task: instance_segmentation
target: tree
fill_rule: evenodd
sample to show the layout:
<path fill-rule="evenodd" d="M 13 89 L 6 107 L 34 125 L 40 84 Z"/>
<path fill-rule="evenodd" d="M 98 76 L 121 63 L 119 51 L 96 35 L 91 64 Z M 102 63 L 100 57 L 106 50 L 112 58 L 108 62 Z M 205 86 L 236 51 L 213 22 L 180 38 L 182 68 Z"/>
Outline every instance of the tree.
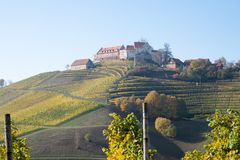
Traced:
<path fill-rule="evenodd" d="M 0 79 L 0 86 L 1 88 L 5 86 L 6 81 L 4 79 Z"/>
<path fill-rule="evenodd" d="M 65 67 L 66 70 L 69 70 L 70 66 L 68 63 Z"/>
<path fill-rule="evenodd" d="M 115 106 L 118 107 L 119 107 L 121 103 L 121 99 L 119 98 L 115 98 L 114 101 Z"/>
<path fill-rule="evenodd" d="M 156 107 L 158 103 L 159 98 L 159 94 L 154 90 L 152 91 L 150 91 L 145 98 L 144 101 L 145 102 L 150 106 L 152 107 Z"/>
<path fill-rule="evenodd" d="M 123 98 L 121 102 L 120 107 L 121 111 L 123 112 L 127 111 L 128 106 L 129 102 L 128 104 L 128 99 L 127 98 Z"/>
<path fill-rule="evenodd" d="M 216 160 L 220 159 L 231 160 L 235 160 L 240 159 L 240 112 L 231 110 L 227 110 L 225 114 L 219 111 L 218 111 L 212 116 L 213 117 L 208 119 L 209 123 L 209 125 L 212 129 L 208 135 L 208 136 L 211 140 L 209 144 L 205 145 L 205 151 L 201 152 L 197 150 L 195 150 L 191 152 L 187 152 L 184 157 L 183 160 L 190 160 L 194 159 L 203 160 Z"/>
<path fill-rule="evenodd" d="M 172 137 L 176 137 L 176 127 L 172 124 L 171 120 L 165 118 L 159 117 L 157 117 L 155 121 L 155 128 L 158 132 L 164 136 Z"/>
<path fill-rule="evenodd" d="M 141 126 L 140 122 L 138 121 L 136 117 L 133 113 L 129 114 L 128 114 L 126 118 L 123 118 L 115 113 L 110 114 L 110 116 L 114 118 L 113 119 L 110 125 L 103 132 L 106 137 L 108 141 L 108 148 L 102 148 L 103 152 L 107 155 L 107 159 L 110 160 L 127 160 L 125 159 L 134 160 L 142 160 L 143 152 L 142 148 L 143 140 L 142 135 L 143 137 L 143 132 L 140 126 Z M 150 159 L 153 159 L 155 151 L 157 150 L 149 150 L 148 152 L 150 155 Z"/>
<path fill-rule="evenodd" d="M 163 116 L 169 118 L 176 118 L 185 117 L 183 116 L 187 115 L 187 110 L 185 101 L 183 99 L 179 99 L 174 96 L 167 95 L 163 94 L 160 94 L 160 97 L 158 106 L 159 108 L 158 115 Z"/>
<path fill-rule="evenodd" d="M 240 71 L 240 60 L 238 60 L 235 64 L 235 71 Z"/>
<path fill-rule="evenodd" d="M 30 149 L 28 145 L 27 144 L 27 140 L 24 138 L 17 138 L 17 134 L 18 130 L 15 126 L 16 125 L 12 125 L 12 133 L 13 149 L 13 156 L 14 160 L 29 160 L 30 158 L 30 152 L 29 154 Z M 0 147 L 0 159 L 5 159 L 6 155 L 6 149 L 5 144 L 1 144 Z"/>
<path fill-rule="evenodd" d="M 163 58 L 164 60 L 164 64 L 167 64 L 169 62 L 170 58 L 174 57 L 172 55 L 172 54 L 170 46 L 168 43 L 164 43 L 164 49 L 163 47 L 164 54 Z"/>
<path fill-rule="evenodd" d="M 235 64 L 236 67 L 240 68 L 240 60 L 238 60 Z"/>
<path fill-rule="evenodd" d="M 160 98 L 158 93 L 157 92 L 153 90 L 154 91 L 150 91 L 147 95 L 144 100 L 145 103 L 147 103 L 149 109 L 148 110 L 149 114 L 149 118 L 154 119 L 159 115 L 160 110 L 159 106 L 159 102 Z"/>
<path fill-rule="evenodd" d="M 135 103 L 137 106 L 141 106 L 143 102 L 143 100 L 139 98 L 137 98 L 135 102 Z"/>
<path fill-rule="evenodd" d="M 233 68 L 234 67 L 234 63 L 233 62 L 229 62 L 226 64 L 226 68 Z"/>
<path fill-rule="evenodd" d="M 128 102 L 132 105 L 135 105 L 136 103 L 136 98 L 133 94 L 132 96 L 128 98 Z"/>
<path fill-rule="evenodd" d="M 188 77 L 192 80 L 197 80 L 201 82 L 206 75 L 207 71 L 207 66 L 208 68 L 210 64 L 211 65 L 210 61 L 208 60 L 202 59 L 198 59 L 196 60 L 195 60 L 191 62 L 189 68 L 188 66 L 187 71 Z"/>
<path fill-rule="evenodd" d="M 187 110 L 185 101 L 180 99 L 178 99 L 174 96 L 164 95 L 166 94 L 160 94 L 160 95 L 155 91 L 150 91 L 145 98 L 144 101 L 145 102 L 148 104 L 149 108 L 149 118 L 153 118 L 154 120 L 158 115 L 169 118 L 178 118 L 183 117 L 187 114 Z"/>
<path fill-rule="evenodd" d="M 225 58 L 223 57 L 220 58 L 214 61 L 216 64 L 222 64 L 224 67 L 227 63 L 227 62 Z"/>

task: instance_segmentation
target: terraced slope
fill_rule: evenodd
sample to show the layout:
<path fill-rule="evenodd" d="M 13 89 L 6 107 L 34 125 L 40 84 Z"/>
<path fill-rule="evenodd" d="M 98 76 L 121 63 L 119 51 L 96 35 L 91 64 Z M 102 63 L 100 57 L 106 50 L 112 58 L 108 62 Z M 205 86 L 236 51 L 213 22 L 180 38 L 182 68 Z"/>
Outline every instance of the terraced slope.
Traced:
<path fill-rule="evenodd" d="M 114 83 L 116 81 L 126 74 L 128 67 L 128 62 L 120 62 L 110 66 L 109 68 L 104 62 L 101 66 L 91 70 L 71 71 L 60 71 L 44 73 L 34 76 L 4 88 L 0 89 L 0 117 L 2 117 L 6 113 L 11 113 L 13 119 L 20 130 L 20 134 L 36 129 L 61 123 L 81 113 L 98 108 L 99 107 L 106 103 L 108 90 Z M 3 118 L 0 118 L 0 129 L 3 134 Z"/>
<path fill-rule="evenodd" d="M 200 84 L 196 83 L 176 80 L 172 80 L 155 78 L 135 76 L 130 76 L 122 80 L 117 84 L 108 91 L 110 91 L 111 99 L 119 97 L 125 97 L 133 95 L 140 97 L 144 97 L 149 91 L 154 90 L 159 91 L 157 92 L 176 96 L 185 100 L 189 109 L 190 113 L 197 114 L 209 114 L 213 113 L 217 109 L 224 109 L 229 108 L 240 109 L 240 78 L 239 73 L 234 73 L 234 79 L 230 80 L 223 80 L 215 82 L 208 82 Z"/>

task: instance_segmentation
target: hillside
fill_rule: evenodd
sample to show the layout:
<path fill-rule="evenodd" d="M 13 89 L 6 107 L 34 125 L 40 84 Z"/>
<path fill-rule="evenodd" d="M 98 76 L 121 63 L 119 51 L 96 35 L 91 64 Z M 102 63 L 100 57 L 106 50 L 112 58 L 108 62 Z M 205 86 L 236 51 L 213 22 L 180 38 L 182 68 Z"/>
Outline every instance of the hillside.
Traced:
<path fill-rule="evenodd" d="M 110 66 L 105 63 L 100 64 L 102 65 L 92 70 L 70 71 L 59 71 L 44 73 L 34 76 L 1 89 L 0 90 L 0 118 L 6 113 L 11 113 L 13 120 L 20 130 L 20 134 L 37 129 L 42 128 L 45 126 L 54 125 L 61 123 L 81 113 L 101 107 L 107 100 L 107 91 L 109 87 L 113 85 L 114 82 L 126 74 L 130 62 L 120 62 Z M 1 133 L 0 137 L 3 138 L 3 118 L 1 118 L 0 123 Z"/>
<path fill-rule="evenodd" d="M 59 71 L 44 73 L 34 76 L 4 88 L 0 89 L 0 115 L 2 118 L 5 113 L 11 113 L 13 119 L 15 123 L 20 130 L 20 134 L 27 138 L 32 149 L 31 151 L 32 159 L 57 159 L 60 157 L 63 159 L 104 159 L 105 155 L 102 153 L 101 148 L 107 145 L 104 137 L 101 132 L 109 123 L 111 119 L 107 115 L 112 112 L 119 112 L 116 107 L 111 106 L 110 102 L 118 97 L 128 97 L 133 95 L 143 98 L 149 91 L 153 90 L 170 95 L 174 95 L 185 100 L 189 111 L 194 118 L 186 120 L 173 121 L 177 128 L 177 137 L 174 139 L 163 137 L 156 132 L 151 121 L 149 128 L 150 142 L 152 147 L 158 149 L 159 153 L 159 159 L 170 159 L 175 160 L 181 158 L 184 152 L 197 148 L 201 149 L 202 144 L 206 143 L 206 139 L 204 136 L 209 130 L 206 121 L 196 120 L 212 113 L 217 109 L 221 109 L 232 108 L 239 109 L 240 103 L 240 73 L 235 73 L 233 80 L 223 80 L 215 82 L 205 82 L 201 84 L 190 82 L 164 78 L 166 73 L 172 76 L 173 72 L 166 72 L 162 70 L 155 72 L 143 72 L 138 75 L 128 74 L 132 65 L 132 61 L 105 61 L 92 70 L 70 71 Z M 3 132 L 3 119 L 0 119 L 1 134 Z"/>
<path fill-rule="evenodd" d="M 162 93 L 169 95 L 173 95 L 186 101 L 187 107 L 190 113 L 195 116 L 212 114 L 217 109 L 223 110 L 227 108 L 239 109 L 240 103 L 240 73 L 235 72 L 233 79 L 229 80 L 219 80 L 215 82 L 204 82 L 200 84 L 199 83 L 183 81 L 171 79 L 167 79 L 159 78 L 152 76 L 128 76 L 123 79 L 109 90 L 112 99 L 120 97 L 128 97 L 134 95 L 137 97 L 144 97 L 148 92 L 152 90 L 156 90 L 157 92 Z"/>

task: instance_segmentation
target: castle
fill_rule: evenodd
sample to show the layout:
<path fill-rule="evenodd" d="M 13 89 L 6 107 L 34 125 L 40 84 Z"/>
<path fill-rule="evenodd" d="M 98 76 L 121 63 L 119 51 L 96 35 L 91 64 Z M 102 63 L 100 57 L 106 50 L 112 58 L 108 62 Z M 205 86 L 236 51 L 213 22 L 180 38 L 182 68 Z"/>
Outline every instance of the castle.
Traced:
<path fill-rule="evenodd" d="M 133 59 L 134 57 L 135 56 L 141 53 L 146 53 L 151 54 L 153 49 L 147 42 L 134 42 L 134 44 L 132 45 L 125 45 L 127 46 L 121 45 L 112 47 L 102 48 L 98 51 L 94 57 L 94 61 L 110 60 L 110 59 L 114 60 L 115 59 L 122 59 L 120 60 L 129 59 Z"/>
<path fill-rule="evenodd" d="M 142 41 L 140 42 L 134 42 L 133 45 L 125 45 L 127 46 L 121 45 L 111 47 L 101 48 L 98 51 L 94 56 L 94 63 L 99 62 L 105 60 L 118 60 L 135 59 L 139 60 L 141 59 L 145 60 L 149 60 L 159 65 L 160 66 L 162 66 L 167 63 L 166 68 L 173 70 L 178 70 L 176 69 L 182 68 L 183 63 L 178 59 L 171 57 L 167 57 L 166 53 L 163 49 L 155 50 L 150 46 L 148 42 Z M 71 70 L 78 70 L 91 68 L 94 66 L 92 61 L 88 59 L 81 59 L 74 61 L 74 62 L 71 66 Z M 166 59 L 169 58 L 171 59 Z"/>

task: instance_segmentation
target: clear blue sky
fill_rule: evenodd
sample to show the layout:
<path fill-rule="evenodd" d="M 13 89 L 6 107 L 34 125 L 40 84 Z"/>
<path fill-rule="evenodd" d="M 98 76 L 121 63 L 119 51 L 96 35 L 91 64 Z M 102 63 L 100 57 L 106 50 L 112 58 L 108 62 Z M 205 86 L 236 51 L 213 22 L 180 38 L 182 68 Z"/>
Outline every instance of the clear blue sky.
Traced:
<path fill-rule="evenodd" d="M 42 72 L 58 70 L 63 70 L 66 64 L 71 64 L 74 59 L 81 58 L 92 58 L 98 49 L 103 46 L 108 46 L 122 44 L 129 44 L 142 38 L 146 39 L 156 49 L 162 48 L 164 42 L 168 42 L 171 46 L 174 56 L 182 60 L 201 57 L 213 60 L 223 56 L 229 61 L 240 59 L 240 0 L 234 0 L 163 0 L 84 0 L 24 0 L 6 1 L 0 0 L 0 78 L 10 79 L 14 81 L 17 81 Z"/>

